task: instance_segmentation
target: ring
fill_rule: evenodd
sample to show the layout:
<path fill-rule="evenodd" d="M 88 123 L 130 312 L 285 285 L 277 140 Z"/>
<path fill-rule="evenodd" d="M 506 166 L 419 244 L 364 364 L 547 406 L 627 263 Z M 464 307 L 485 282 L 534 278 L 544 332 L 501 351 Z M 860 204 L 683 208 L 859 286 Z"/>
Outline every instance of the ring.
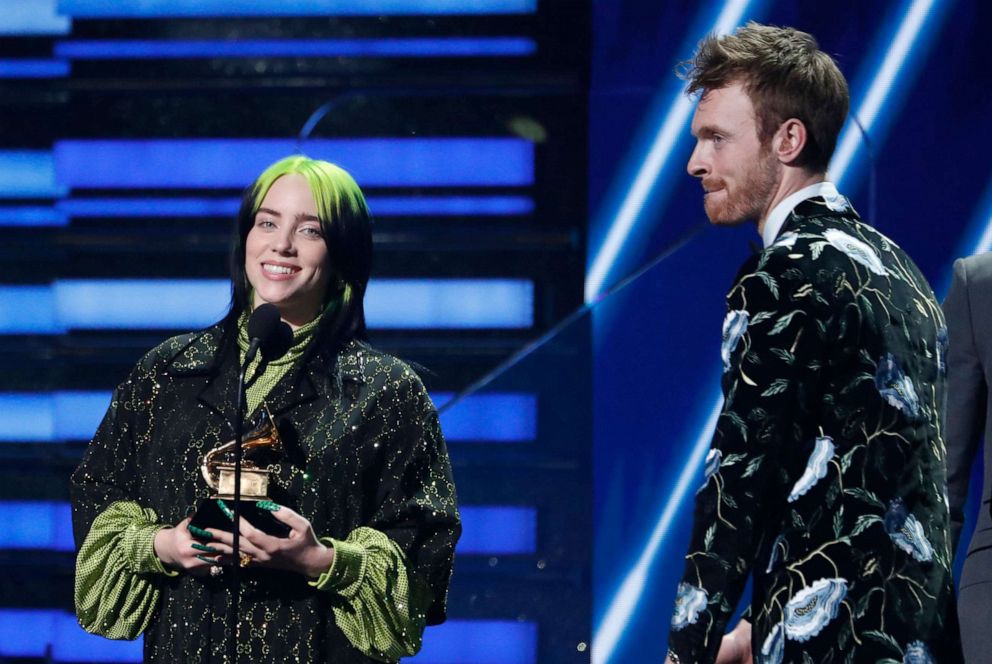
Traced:
<path fill-rule="evenodd" d="M 239 566 L 243 568 L 248 567 L 252 563 L 254 559 L 250 554 L 244 553 L 240 553 Z"/>
<path fill-rule="evenodd" d="M 210 568 L 210 575 L 213 577 L 217 577 L 223 574 L 223 568 L 220 566 L 214 566 Z"/>

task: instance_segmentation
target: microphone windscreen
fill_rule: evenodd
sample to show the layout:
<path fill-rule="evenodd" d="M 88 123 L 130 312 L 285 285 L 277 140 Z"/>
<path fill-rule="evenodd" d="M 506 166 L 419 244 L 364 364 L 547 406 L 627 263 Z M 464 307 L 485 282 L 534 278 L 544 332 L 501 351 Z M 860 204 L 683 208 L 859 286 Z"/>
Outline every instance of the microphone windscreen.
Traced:
<path fill-rule="evenodd" d="M 247 335 L 249 339 L 259 339 L 264 346 L 272 335 L 275 334 L 281 321 L 280 315 L 276 306 L 270 303 L 266 303 L 255 308 L 248 321 L 247 326 Z"/>
<path fill-rule="evenodd" d="M 260 350 L 263 356 L 266 361 L 272 361 L 280 358 L 286 354 L 292 346 L 293 342 L 293 335 L 292 330 L 287 323 L 280 321 L 270 337 L 262 343 Z"/>

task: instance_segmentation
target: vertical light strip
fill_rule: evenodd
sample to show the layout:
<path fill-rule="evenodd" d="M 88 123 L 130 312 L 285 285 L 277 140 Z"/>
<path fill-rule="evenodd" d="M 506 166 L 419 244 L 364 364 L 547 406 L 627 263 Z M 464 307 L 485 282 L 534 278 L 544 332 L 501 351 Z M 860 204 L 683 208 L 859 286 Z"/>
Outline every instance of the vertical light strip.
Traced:
<path fill-rule="evenodd" d="M 706 455 L 723 403 L 722 398 L 717 401 L 703 426 L 665 507 L 636 563 L 623 580 L 593 638 L 591 654 L 593 664 L 607 664 L 622 636 L 625 628 L 644 592 L 650 567 L 684 497 L 696 476 L 698 467 Z"/>
<path fill-rule="evenodd" d="M 588 304 L 599 295 L 619 253 L 637 220 L 646 201 L 651 193 L 677 142 L 684 131 L 693 108 L 693 103 L 685 93 L 683 85 L 673 100 L 668 113 L 658 129 L 643 161 L 611 224 L 606 237 L 599 249 L 586 278 L 585 299 Z M 730 0 L 724 4 L 710 31 L 719 34 L 727 34 L 739 25 L 752 0 Z"/>
<path fill-rule="evenodd" d="M 891 90 L 920 34 L 936 0 L 914 0 L 906 12 L 867 92 L 855 115 L 865 132 L 869 132 L 890 95 Z M 831 162 L 829 170 L 839 188 L 843 189 L 843 179 L 861 144 L 862 138 L 860 131 L 853 123 L 849 123 L 838 143 L 838 147 Z"/>
<path fill-rule="evenodd" d="M 970 249 L 965 251 L 965 255 L 975 255 L 988 252 L 992 249 L 992 180 L 990 180 L 975 216 L 975 221 L 972 223 L 971 228 L 981 228 L 981 234 Z"/>

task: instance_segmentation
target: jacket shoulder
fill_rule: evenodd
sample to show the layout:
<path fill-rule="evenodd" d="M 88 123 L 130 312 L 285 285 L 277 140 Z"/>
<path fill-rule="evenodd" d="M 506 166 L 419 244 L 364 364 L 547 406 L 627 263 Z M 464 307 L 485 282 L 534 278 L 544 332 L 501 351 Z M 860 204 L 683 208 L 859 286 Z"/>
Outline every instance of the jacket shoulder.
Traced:
<path fill-rule="evenodd" d="M 429 400 L 426 389 L 417 371 L 406 362 L 396 357 L 361 342 L 352 341 L 342 351 L 339 357 L 342 378 L 356 380 L 369 385 L 373 388 L 410 397 Z"/>
<path fill-rule="evenodd" d="M 147 352 L 138 363 L 139 368 L 155 371 L 174 370 L 181 373 L 201 369 L 208 366 L 213 362 L 221 334 L 219 325 L 208 329 L 178 335 L 168 338 Z"/>

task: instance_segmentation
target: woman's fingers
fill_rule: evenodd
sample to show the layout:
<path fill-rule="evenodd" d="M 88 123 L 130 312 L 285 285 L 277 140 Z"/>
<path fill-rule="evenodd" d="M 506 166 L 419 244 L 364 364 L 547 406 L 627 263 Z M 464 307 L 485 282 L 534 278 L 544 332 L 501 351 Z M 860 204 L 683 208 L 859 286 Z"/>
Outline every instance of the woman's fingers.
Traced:
<path fill-rule="evenodd" d="M 306 518 L 289 508 L 270 501 L 259 501 L 256 505 L 256 509 L 263 510 L 269 512 L 274 518 L 290 527 L 294 531 L 304 534 L 310 528 L 311 524 Z"/>

